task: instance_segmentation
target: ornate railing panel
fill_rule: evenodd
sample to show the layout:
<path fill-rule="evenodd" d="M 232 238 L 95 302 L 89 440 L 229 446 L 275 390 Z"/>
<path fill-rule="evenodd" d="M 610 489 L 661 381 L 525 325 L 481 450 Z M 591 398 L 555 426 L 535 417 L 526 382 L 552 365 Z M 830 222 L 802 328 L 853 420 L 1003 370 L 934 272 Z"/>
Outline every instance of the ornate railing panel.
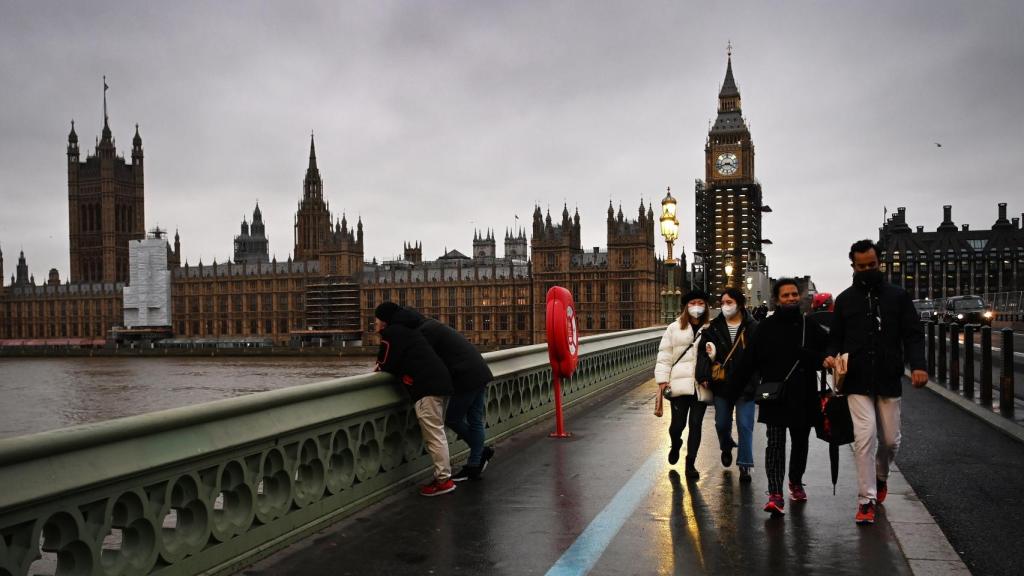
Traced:
<path fill-rule="evenodd" d="M 369 374 L 10 439 L 0 440 L 0 576 L 39 574 L 78 575 L 186 574 L 230 572 L 427 475 L 431 467 L 412 408 L 399 387 L 385 374 Z M 495 376 L 487 395 L 487 428 L 489 440 L 510 435 L 553 412 L 553 386 L 544 344 L 485 354 Z M 652 369 L 661 330 L 654 328 L 583 338 L 578 372 L 562 385 L 563 403 L 568 406 L 622 380 Z M 464 442 L 453 443 L 452 453 L 458 458 L 467 452 Z"/>

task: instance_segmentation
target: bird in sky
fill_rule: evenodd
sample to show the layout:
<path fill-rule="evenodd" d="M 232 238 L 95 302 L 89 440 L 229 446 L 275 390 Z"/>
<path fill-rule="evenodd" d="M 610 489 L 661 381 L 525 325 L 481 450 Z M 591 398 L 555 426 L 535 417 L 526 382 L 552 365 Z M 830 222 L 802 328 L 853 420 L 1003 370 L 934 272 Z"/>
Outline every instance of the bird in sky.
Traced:
<path fill-rule="evenodd" d="M 942 144 L 937 142 L 935 142 L 936 147 L 940 147 L 941 149 L 942 145 Z"/>

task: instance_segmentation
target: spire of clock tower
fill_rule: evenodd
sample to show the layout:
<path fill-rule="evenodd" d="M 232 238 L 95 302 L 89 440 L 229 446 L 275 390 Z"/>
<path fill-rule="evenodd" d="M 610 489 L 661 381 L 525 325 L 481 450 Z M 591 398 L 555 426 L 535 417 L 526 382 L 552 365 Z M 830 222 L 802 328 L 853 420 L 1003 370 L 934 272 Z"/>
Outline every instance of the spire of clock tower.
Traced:
<path fill-rule="evenodd" d="M 754 145 L 741 111 L 740 94 L 732 67 L 732 46 L 730 42 L 727 48 L 727 63 L 724 81 L 719 89 L 717 116 L 705 143 L 705 181 L 697 180 L 695 188 L 695 220 L 696 248 L 702 259 L 707 286 L 713 293 L 732 285 L 748 291 L 746 274 L 752 274 L 755 282 L 767 273 L 762 247 L 761 225 L 762 201 L 761 187 L 755 177 L 754 162 Z"/>
<path fill-rule="evenodd" d="M 734 97 L 738 99 L 740 95 L 733 74 L 731 62 L 732 47 L 730 42 L 727 48 L 727 69 L 724 81 L 720 90 L 719 97 L 720 101 L 726 98 L 730 98 Z"/>
<path fill-rule="evenodd" d="M 732 49 L 731 42 L 727 49 L 727 68 L 724 81 L 719 92 L 718 116 L 712 131 L 731 130 L 746 130 L 742 115 L 740 93 L 734 77 L 731 60 Z"/>

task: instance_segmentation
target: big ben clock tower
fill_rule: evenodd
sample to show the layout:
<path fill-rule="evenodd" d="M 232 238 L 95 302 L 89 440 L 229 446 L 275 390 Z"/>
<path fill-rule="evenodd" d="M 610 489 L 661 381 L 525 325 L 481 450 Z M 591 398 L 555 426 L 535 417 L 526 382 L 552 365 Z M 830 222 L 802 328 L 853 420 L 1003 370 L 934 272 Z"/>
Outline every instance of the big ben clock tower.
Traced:
<path fill-rule="evenodd" d="M 697 255 L 703 264 L 707 288 L 715 294 L 729 286 L 746 289 L 745 272 L 766 274 L 765 260 L 762 252 L 761 213 L 769 209 L 762 206 L 761 186 L 755 179 L 754 162 L 754 147 L 742 114 L 740 94 L 733 75 L 730 44 L 725 79 L 719 92 L 717 117 L 708 134 L 705 146 L 705 180 L 697 180 L 695 188 L 696 246 Z"/>

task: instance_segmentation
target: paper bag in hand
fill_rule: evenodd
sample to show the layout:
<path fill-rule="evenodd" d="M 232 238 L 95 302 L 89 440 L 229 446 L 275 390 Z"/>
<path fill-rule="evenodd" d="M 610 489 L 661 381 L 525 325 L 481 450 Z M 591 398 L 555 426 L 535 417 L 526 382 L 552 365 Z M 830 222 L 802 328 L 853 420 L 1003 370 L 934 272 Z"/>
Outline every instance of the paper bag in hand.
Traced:
<path fill-rule="evenodd" d="M 848 369 L 848 365 L 849 353 L 843 353 L 835 357 L 833 372 L 833 384 L 836 391 L 841 392 Z"/>

